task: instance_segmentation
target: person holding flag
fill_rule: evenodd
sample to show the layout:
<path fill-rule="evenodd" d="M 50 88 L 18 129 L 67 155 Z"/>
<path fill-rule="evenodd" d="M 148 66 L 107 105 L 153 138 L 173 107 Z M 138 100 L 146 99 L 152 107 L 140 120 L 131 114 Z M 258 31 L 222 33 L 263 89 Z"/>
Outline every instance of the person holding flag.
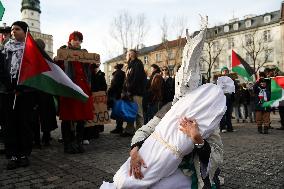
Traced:
<path fill-rule="evenodd" d="M 29 165 L 29 161 L 28 157 L 31 153 L 32 149 L 32 127 L 31 120 L 35 103 L 34 96 L 35 90 L 29 87 L 18 85 L 20 67 L 24 51 L 26 34 L 29 26 L 23 21 L 15 21 L 11 27 L 11 32 L 12 38 L 6 43 L 2 52 L 2 56 L 4 56 L 4 60 L 0 62 L 0 82 L 2 86 L 0 92 L 5 98 L 3 105 L 5 109 L 4 120 L 5 118 L 4 131 L 4 140 L 6 151 L 6 155 L 9 160 L 6 168 L 9 170 L 27 166 Z"/>
<path fill-rule="evenodd" d="M 268 134 L 268 131 L 270 123 L 270 107 L 264 105 L 270 101 L 271 94 L 267 87 L 267 83 L 264 78 L 261 78 L 254 86 L 254 92 L 256 95 L 255 105 L 256 113 L 256 121 L 259 133 Z M 264 131 L 262 126 L 262 125 L 264 125 Z"/>

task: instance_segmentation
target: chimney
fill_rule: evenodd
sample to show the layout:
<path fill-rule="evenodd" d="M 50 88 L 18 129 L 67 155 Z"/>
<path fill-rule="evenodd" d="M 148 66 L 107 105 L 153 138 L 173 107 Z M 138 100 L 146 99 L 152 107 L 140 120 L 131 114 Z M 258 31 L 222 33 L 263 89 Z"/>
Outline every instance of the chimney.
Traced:
<path fill-rule="evenodd" d="M 282 1 L 280 10 L 281 12 L 281 21 L 284 21 L 284 1 Z"/>
<path fill-rule="evenodd" d="M 123 47 L 123 54 L 126 54 L 127 52 L 127 48 L 125 47 Z"/>

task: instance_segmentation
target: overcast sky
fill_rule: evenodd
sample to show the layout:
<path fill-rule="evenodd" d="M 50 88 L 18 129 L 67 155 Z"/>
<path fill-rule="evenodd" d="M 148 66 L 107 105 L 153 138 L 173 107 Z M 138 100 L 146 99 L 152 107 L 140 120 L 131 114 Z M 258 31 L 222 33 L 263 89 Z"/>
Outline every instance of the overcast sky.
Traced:
<path fill-rule="evenodd" d="M 161 42 L 161 32 L 159 26 L 163 16 L 171 17 L 184 16 L 188 18 L 188 27 L 191 32 L 199 29 L 199 18 L 198 14 L 204 15 L 208 15 L 210 26 L 226 22 L 234 17 L 242 19 L 244 15 L 253 14 L 258 15 L 277 10 L 280 10 L 281 0 L 41 0 L 41 32 L 53 35 L 54 45 L 54 53 L 62 45 L 66 44 L 69 35 L 72 31 L 77 30 L 82 32 L 84 36 L 83 48 L 85 48 L 90 52 L 95 52 L 101 54 L 103 62 L 119 51 L 116 42 L 110 36 L 110 24 L 114 17 L 122 10 L 127 10 L 130 14 L 145 13 L 149 27 L 149 30 L 145 40 L 145 46 L 153 45 Z M 6 22 L 9 26 L 14 21 L 22 19 L 20 11 L 21 5 L 21 0 L 1 0 L 6 10 L 1 23 Z"/>

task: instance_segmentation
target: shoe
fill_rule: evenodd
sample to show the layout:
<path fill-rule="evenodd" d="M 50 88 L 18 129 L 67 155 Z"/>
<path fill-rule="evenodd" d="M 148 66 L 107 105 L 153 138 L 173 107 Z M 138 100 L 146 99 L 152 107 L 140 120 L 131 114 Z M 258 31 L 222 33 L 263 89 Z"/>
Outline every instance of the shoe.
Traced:
<path fill-rule="evenodd" d="M 18 163 L 20 167 L 26 167 L 30 165 L 30 162 L 27 156 L 23 156 L 18 159 Z"/>
<path fill-rule="evenodd" d="M 84 153 L 85 151 L 85 150 L 82 144 L 78 144 L 77 150 L 78 148 L 78 153 Z"/>
<path fill-rule="evenodd" d="M 65 145 L 64 148 L 64 153 L 72 154 L 76 154 L 79 153 L 78 148 L 78 147 L 73 144 L 67 144 L 69 145 Z"/>
<path fill-rule="evenodd" d="M 83 140 L 83 144 L 85 145 L 89 145 L 90 144 L 89 140 Z"/>
<path fill-rule="evenodd" d="M 220 131 L 223 133 L 226 133 L 228 131 L 224 129 Z"/>
<path fill-rule="evenodd" d="M 274 127 L 270 126 L 269 125 L 268 129 L 274 129 Z"/>
<path fill-rule="evenodd" d="M 263 133 L 262 126 L 258 126 L 258 131 L 261 135 Z"/>
<path fill-rule="evenodd" d="M 10 160 L 9 159 L 6 167 L 7 170 L 12 170 L 18 168 L 19 166 L 17 157 L 13 156 L 12 156 Z"/>
<path fill-rule="evenodd" d="M 119 135 L 122 137 L 132 137 L 134 135 L 126 132 L 124 132 Z"/>
<path fill-rule="evenodd" d="M 281 128 L 275 128 L 278 130 L 284 130 L 284 127 L 279 127 Z"/>
<path fill-rule="evenodd" d="M 115 128 L 114 130 L 110 131 L 110 133 L 115 134 L 121 134 L 123 131 L 123 129 L 121 129 Z"/>
<path fill-rule="evenodd" d="M 64 143 L 63 138 L 58 138 L 58 142 L 60 143 Z"/>
<path fill-rule="evenodd" d="M 239 119 L 237 119 L 237 123 L 239 123 Z"/>
<path fill-rule="evenodd" d="M 263 135 L 264 134 L 268 134 L 268 131 L 269 127 L 264 127 Z"/>
<path fill-rule="evenodd" d="M 227 132 L 236 132 L 238 130 L 233 129 L 231 130 L 227 130 Z"/>

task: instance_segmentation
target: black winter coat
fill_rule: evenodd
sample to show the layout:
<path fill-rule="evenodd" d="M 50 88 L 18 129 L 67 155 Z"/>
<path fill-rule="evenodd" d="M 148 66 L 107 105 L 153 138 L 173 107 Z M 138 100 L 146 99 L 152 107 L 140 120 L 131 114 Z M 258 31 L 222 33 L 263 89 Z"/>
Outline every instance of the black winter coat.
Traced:
<path fill-rule="evenodd" d="M 105 91 L 107 91 L 107 86 L 105 77 L 105 73 L 100 70 L 96 73 L 92 73 L 91 80 L 91 88 L 92 92 Z"/>
<path fill-rule="evenodd" d="M 121 70 L 116 70 L 113 74 L 112 73 L 113 77 L 111 81 L 111 85 L 108 91 L 108 96 L 112 97 L 116 99 L 120 99 L 121 98 L 121 94 L 122 92 L 123 86 L 125 79 L 125 72 Z"/>
<path fill-rule="evenodd" d="M 147 80 L 147 77 L 145 72 L 143 63 L 138 59 L 136 58 L 128 63 L 128 67 L 126 75 L 126 80 L 124 84 L 123 92 L 129 96 L 143 96 L 145 92 Z"/>

